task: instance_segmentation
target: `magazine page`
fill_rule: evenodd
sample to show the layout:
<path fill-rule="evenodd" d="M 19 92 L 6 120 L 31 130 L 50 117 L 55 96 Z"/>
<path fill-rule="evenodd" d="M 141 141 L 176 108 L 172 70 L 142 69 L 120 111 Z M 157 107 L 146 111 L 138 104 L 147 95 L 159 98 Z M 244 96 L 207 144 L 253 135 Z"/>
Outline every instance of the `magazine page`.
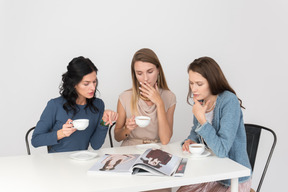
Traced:
<path fill-rule="evenodd" d="M 135 175 L 139 175 L 143 176 L 148 175 L 152 176 L 150 175 L 157 176 L 164 176 L 164 174 L 155 169 L 143 164 L 138 164 L 134 166 L 133 167 L 133 173 L 131 174 Z"/>
<path fill-rule="evenodd" d="M 186 167 L 188 159 L 186 158 L 182 158 L 181 162 L 178 167 L 174 174 L 175 177 L 180 177 L 184 176 L 184 174 Z"/>
<path fill-rule="evenodd" d="M 134 163 L 140 155 L 138 154 L 106 154 L 98 160 L 88 171 L 88 174 L 96 174 L 115 173 L 128 174 L 132 174 L 132 167 Z"/>
<path fill-rule="evenodd" d="M 148 149 L 138 158 L 133 166 L 133 171 L 136 175 L 138 173 L 134 172 L 134 168 L 144 169 L 151 172 L 150 170 L 153 169 L 157 172 L 159 172 L 163 174 L 164 175 L 170 176 L 174 174 L 174 173 L 178 167 L 182 159 L 182 158 L 171 154 L 164 151 L 160 149 Z M 150 169 L 145 168 L 145 167 L 149 167 Z"/>

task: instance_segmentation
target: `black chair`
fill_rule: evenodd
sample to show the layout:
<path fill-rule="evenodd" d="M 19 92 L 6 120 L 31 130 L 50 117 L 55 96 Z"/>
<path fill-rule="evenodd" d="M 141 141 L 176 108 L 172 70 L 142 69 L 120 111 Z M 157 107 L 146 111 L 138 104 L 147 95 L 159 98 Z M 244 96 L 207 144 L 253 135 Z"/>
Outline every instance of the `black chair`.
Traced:
<path fill-rule="evenodd" d="M 30 147 L 30 143 L 28 139 L 28 138 L 30 134 L 35 128 L 35 126 L 31 128 L 26 132 L 25 139 L 26 147 L 28 156 L 29 155 L 31 155 Z M 47 146 L 47 153 L 49 150 L 49 146 Z"/>
<path fill-rule="evenodd" d="M 257 188 L 255 192 L 259 192 L 261 188 L 263 181 L 269 165 L 277 140 L 277 137 L 274 131 L 268 128 L 261 126 L 253 124 L 245 124 L 246 133 L 247 139 L 247 150 L 251 166 L 252 166 L 252 170 L 253 172 L 257 153 L 257 152 L 261 134 L 262 130 L 266 131 L 272 134 L 273 136 L 273 142 L 269 152 L 269 156 L 267 158 L 265 166 L 263 170 L 262 175 Z M 254 191 L 251 187 L 251 191 L 249 192 L 254 192 Z"/>
<path fill-rule="evenodd" d="M 113 141 L 112 134 L 111 133 L 112 129 L 116 123 L 115 121 L 113 124 L 109 126 L 109 131 L 108 129 L 109 133 L 108 131 L 109 135 L 110 146 L 113 147 Z"/>
<path fill-rule="evenodd" d="M 30 149 L 30 145 L 28 139 L 28 137 L 31 131 L 33 131 L 35 128 L 35 126 L 31 128 L 26 132 L 25 138 L 27 153 L 29 155 L 31 155 Z"/>

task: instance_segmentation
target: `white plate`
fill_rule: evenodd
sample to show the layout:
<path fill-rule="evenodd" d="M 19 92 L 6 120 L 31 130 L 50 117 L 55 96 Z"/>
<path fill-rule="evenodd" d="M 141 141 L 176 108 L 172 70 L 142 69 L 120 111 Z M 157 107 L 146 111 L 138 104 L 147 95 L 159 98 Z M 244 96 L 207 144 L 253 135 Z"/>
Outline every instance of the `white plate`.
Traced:
<path fill-rule="evenodd" d="M 139 150 L 144 151 L 151 148 L 156 149 L 160 149 L 161 148 L 158 144 L 152 143 L 148 144 L 144 144 L 136 145 L 136 148 Z"/>
<path fill-rule="evenodd" d="M 96 153 L 91 152 L 87 151 L 79 151 L 81 152 L 77 152 L 70 155 L 69 157 L 76 160 L 89 160 L 94 158 L 97 157 L 98 154 Z"/>
<path fill-rule="evenodd" d="M 183 154 L 186 156 L 194 158 L 201 158 L 209 156 L 211 153 L 209 150 L 205 150 L 201 155 L 194 155 L 189 152 L 185 151 L 183 151 Z"/>

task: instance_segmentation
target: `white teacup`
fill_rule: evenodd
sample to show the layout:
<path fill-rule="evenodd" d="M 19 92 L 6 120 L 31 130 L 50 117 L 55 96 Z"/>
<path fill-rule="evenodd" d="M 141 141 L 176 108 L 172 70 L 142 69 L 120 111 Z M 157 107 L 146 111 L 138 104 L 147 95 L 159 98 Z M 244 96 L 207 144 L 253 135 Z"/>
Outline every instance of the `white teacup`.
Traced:
<path fill-rule="evenodd" d="M 190 144 L 189 147 L 189 151 L 190 151 L 192 155 L 201 155 L 205 150 L 205 145 L 203 144 L 197 143 L 193 143 L 195 144 Z"/>
<path fill-rule="evenodd" d="M 71 123 L 74 125 L 72 126 L 78 130 L 84 130 L 88 127 L 89 123 L 89 119 L 75 119 L 77 120 L 73 120 Z"/>
<path fill-rule="evenodd" d="M 147 116 L 136 116 L 135 118 L 136 124 L 140 127 L 145 127 L 149 125 L 151 118 Z"/>

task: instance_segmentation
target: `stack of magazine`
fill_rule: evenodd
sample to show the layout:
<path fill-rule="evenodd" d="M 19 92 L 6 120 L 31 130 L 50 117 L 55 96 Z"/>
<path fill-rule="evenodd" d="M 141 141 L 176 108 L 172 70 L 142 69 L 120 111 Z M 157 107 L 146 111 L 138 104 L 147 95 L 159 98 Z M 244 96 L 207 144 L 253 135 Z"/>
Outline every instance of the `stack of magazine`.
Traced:
<path fill-rule="evenodd" d="M 183 176 L 186 166 L 187 162 L 187 158 L 182 158 L 171 154 L 164 151 L 160 149 L 151 149 L 153 148 L 147 150 L 142 154 L 106 154 L 99 159 L 88 171 L 88 174 L 94 174 L 117 173 L 125 174 L 142 175 L 147 175 L 168 176 L 174 176 L 176 177 Z"/>

